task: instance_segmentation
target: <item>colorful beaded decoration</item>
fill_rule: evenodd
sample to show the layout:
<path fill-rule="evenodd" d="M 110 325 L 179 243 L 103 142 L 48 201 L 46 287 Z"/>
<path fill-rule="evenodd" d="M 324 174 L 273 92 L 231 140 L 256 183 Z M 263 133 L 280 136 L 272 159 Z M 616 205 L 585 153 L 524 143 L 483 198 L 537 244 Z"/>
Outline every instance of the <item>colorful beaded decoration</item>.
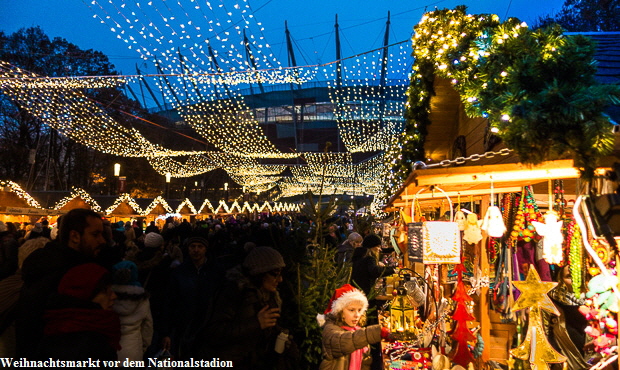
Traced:
<path fill-rule="evenodd" d="M 531 185 L 524 187 L 519 205 L 510 239 L 511 243 L 515 243 L 522 240 L 529 243 L 532 239 L 536 240 L 540 237 L 536 234 L 534 226 L 530 223 L 533 221 L 537 221 L 542 222 L 542 215 L 535 201 Z"/>
<path fill-rule="evenodd" d="M 581 231 L 577 223 L 573 220 L 568 226 L 568 233 L 570 236 L 566 238 L 570 241 L 569 262 L 573 291 L 576 296 L 580 295 L 583 279 L 583 248 Z"/>

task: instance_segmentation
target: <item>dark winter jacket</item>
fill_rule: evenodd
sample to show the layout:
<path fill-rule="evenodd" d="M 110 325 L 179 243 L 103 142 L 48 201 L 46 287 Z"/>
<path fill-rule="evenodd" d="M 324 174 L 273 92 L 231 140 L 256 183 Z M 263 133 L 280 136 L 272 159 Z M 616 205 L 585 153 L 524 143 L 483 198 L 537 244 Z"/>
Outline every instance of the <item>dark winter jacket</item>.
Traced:
<path fill-rule="evenodd" d="M 354 262 L 352 268 L 351 280 L 354 285 L 356 285 L 368 296 L 377 279 L 380 277 L 390 275 L 394 273 L 394 268 L 387 266 L 380 266 L 378 260 L 369 252 L 367 252 L 366 256 Z"/>
<path fill-rule="evenodd" d="M 354 251 L 355 248 L 350 244 L 349 240 L 345 240 L 343 243 L 338 246 L 338 251 L 336 254 L 336 262 L 338 263 L 351 262 L 351 261 Z"/>
<path fill-rule="evenodd" d="M 59 283 L 64 274 L 71 268 L 90 261 L 88 257 L 75 250 L 52 241 L 43 248 L 35 251 L 24 261 L 22 268 L 22 277 L 24 282 L 18 303 L 18 313 L 16 325 L 17 356 L 30 358 L 42 337 L 44 325 L 43 314 L 49 298 L 55 294 Z"/>
<path fill-rule="evenodd" d="M 333 320 L 326 318 L 326 322 L 323 328 L 323 360 L 320 365 L 320 370 L 349 370 L 349 358 L 350 354 L 357 350 L 381 341 L 381 326 L 377 324 L 351 331 L 346 330 L 337 325 Z M 372 360 L 369 350 L 364 353 L 364 357 L 362 363 L 362 370 L 370 369 Z"/>
<path fill-rule="evenodd" d="M 172 338 L 173 354 L 185 358 L 187 354 L 181 354 L 178 347 L 182 344 L 181 341 L 188 338 L 183 338 L 188 332 L 190 325 L 194 322 L 199 321 L 199 314 L 206 312 L 213 287 L 212 286 L 216 279 L 212 274 L 212 269 L 205 263 L 198 270 L 195 266 L 192 261 L 189 259 L 182 263 L 179 267 L 175 268 L 171 274 L 170 280 L 167 288 L 166 303 L 161 331 L 162 336 L 167 336 Z"/>
<path fill-rule="evenodd" d="M 42 360 L 52 358 L 62 360 L 117 360 L 118 341 L 120 340 L 120 322 L 117 314 L 110 310 L 103 310 L 98 304 L 66 296 L 58 295 L 49 300 L 45 314 L 45 333 L 38 345 L 34 359 Z M 91 328 L 84 328 L 85 323 L 91 324 Z"/>
<path fill-rule="evenodd" d="M 11 233 L 7 231 L 0 233 L 0 280 L 12 275 L 15 273 L 18 267 L 18 251 L 19 243 Z"/>
<path fill-rule="evenodd" d="M 223 361 L 233 361 L 235 369 L 272 369 L 276 354 L 274 350 L 275 340 L 281 329 L 277 327 L 261 329 L 257 314 L 266 304 L 273 308 L 281 306 L 281 300 L 278 294 L 265 295 L 258 287 L 254 285 L 246 275 L 242 273 L 241 267 L 237 266 L 227 272 L 226 281 L 214 303 L 212 313 L 197 338 L 194 356 L 205 359 L 218 358 Z"/>

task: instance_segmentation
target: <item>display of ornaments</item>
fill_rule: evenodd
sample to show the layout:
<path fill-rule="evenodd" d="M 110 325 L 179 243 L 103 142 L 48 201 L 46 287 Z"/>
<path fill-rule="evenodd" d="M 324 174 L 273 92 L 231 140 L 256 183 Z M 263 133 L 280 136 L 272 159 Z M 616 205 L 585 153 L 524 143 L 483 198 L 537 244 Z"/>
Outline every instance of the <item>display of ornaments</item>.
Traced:
<path fill-rule="evenodd" d="M 518 208 L 513 228 L 510 235 L 512 241 L 522 241 L 529 242 L 536 239 L 539 237 L 531 221 L 542 221 L 542 216 L 534 198 L 531 186 L 527 186 L 524 190 Z"/>

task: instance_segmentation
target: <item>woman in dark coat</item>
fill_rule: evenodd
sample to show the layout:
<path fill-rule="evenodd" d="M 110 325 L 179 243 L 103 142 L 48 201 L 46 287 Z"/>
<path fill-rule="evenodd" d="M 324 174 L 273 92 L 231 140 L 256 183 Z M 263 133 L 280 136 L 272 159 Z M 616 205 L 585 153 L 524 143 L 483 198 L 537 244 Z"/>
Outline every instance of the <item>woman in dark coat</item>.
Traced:
<path fill-rule="evenodd" d="M 280 314 L 281 300 L 276 287 L 282 280 L 282 270 L 285 266 L 282 256 L 275 249 L 268 247 L 257 247 L 250 251 L 242 264 L 227 271 L 226 280 L 212 307 L 212 313 L 197 337 L 194 357 L 206 359 L 218 358 L 222 361 L 232 361 L 235 369 L 274 369 L 284 359 L 274 351 L 276 338 L 283 330 L 276 325 Z"/>
<path fill-rule="evenodd" d="M 354 253 L 352 260 L 353 264 L 351 278 L 352 283 L 357 286 L 368 296 L 377 279 L 380 277 L 394 274 L 394 268 L 383 265 L 379 260 L 379 256 L 381 248 L 381 240 L 377 235 L 371 234 L 364 238 L 362 244 L 362 248 L 357 248 Z"/>
<path fill-rule="evenodd" d="M 38 359 L 81 360 L 117 360 L 117 352 L 120 348 L 120 321 L 118 315 L 111 309 L 117 295 L 111 290 L 112 280 L 110 273 L 104 268 L 94 263 L 87 263 L 72 268 L 63 276 L 58 287 L 58 295 L 52 297 L 44 316 L 45 322 L 44 337 L 38 348 Z"/>

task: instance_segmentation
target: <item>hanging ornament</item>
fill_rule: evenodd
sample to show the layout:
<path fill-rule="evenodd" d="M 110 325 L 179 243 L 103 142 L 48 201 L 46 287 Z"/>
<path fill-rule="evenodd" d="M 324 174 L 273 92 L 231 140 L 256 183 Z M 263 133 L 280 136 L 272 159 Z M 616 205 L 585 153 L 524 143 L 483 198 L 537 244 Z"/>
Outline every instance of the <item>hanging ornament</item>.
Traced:
<path fill-rule="evenodd" d="M 570 243 L 569 258 L 569 263 L 571 275 L 573 291 L 576 296 L 580 296 L 582 286 L 583 266 L 583 246 L 581 232 L 577 223 L 575 222 L 569 224 Z"/>
<path fill-rule="evenodd" d="M 500 238 L 503 236 L 506 231 L 506 226 L 505 226 L 501 211 L 498 206 L 490 206 L 487 210 L 482 222 L 481 229 L 487 233 L 489 237 Z"/>
<path fill-rule="evenodd" d="M 512 245 L 519 241 L 529 242 L 533 239 L 536 239 L 538 236 L 535 231 L 532 221 L 537 221 L 543 218 L 539 210 L 534 198 L 531 186 L 526 186 L 523 190 L 520 198 L 515 218 L 513 229 L 510 240 Z"/>
<path fill-rule="evenodd" d="M 566 362 L 567 358 L 556 351 L 549 342 L 545 334 L 545 329 L 543 325 L 541 310 L 544 310 L 559 316 L 559 312 L 547 294 L 552 289 L 558 284 L 551 282 L 542 282 L 534 266 L 532 264 L 529 269 L 527 277 L 525 281 L 513 281 L 513 285 L 522 293 L 513 307 L 513 311 L 529 308 L 529 325 L 526 337 L 520 345 L 510 351 L 511 355 L 522 360 L 529 361 L 532 369 L 537 370 L 549 369 L 549 363 L 559 363 Z"/>
<path fill-rule="evenodd" d="M 538 243 L 542 243 L 543 253 L 543 257 L 545 261 L 551 264 L 561 264 L 563 260 L 562 251 L 563 238 L 562 231 L 563 221 L 558 219 L 558 214 L 554 211 L 549 211 L 544 215 L 545 224 L 537 221 L 532 221 L 532 224 L 535 228 L 538 234 L 544 238 Z"/>
<path fill-rule="evenodd" d="M 467 220 L 464 212 L 459 209 L 455 213 L 454 220 L 457 224 L 460 231 L 464 231 L 466 229 L 467 225 Z"/>
<path fill-rule="evenodd" d="M 482 239 L 482 235 L 480 227 L 480 222 L 476 214 L 472 212 L 467 215 L 467 226 L 464 232 L 463 238 L 467 243 L 474 244 L 478 243 Z"/>

